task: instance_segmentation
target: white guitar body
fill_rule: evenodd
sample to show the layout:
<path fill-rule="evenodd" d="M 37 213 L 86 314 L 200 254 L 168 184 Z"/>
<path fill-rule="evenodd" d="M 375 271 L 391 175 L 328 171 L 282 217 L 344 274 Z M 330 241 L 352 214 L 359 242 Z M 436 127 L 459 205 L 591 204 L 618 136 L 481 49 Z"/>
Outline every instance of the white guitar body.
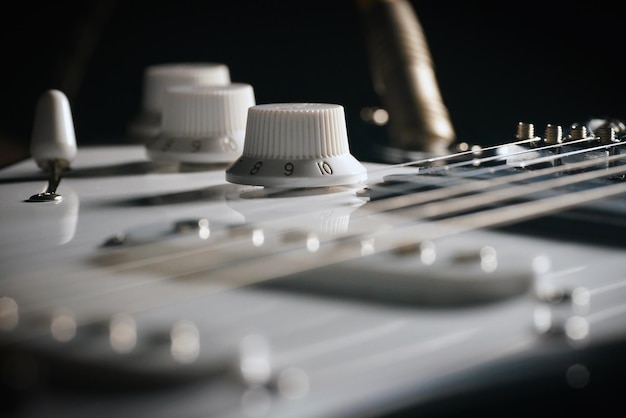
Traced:
<path fill-rule="evenodd" d="M 46 178 L 31 159 L 0 171 L 0 348 L 5 392 L 14 404 L 8 417 L 242 417 L 253 416 L 310 418 L 387 416 L 402 411 L 475 414 L 492 404 L 526 396 L 546 382 L 557 392 L 578 400 L 595 387 L 612 387 L 605 375 L 624 366 L 605 353 L 621 345 L 626 334 L 626 253 L 623 248 L 569 239 L 563 239 L 478 227 L 454 228 L 399 211 L 368 210 L 379 200 L 366 198 L 367 191 L 395 190 L 393 184 L 382 185 L 387 176 L 418 173 L 416 168 L 365 164 L 370 174 L 365 185 L 278 191 L 226 183 L 223 165 L 197 168 L 150 162 L 143 146 L 82 147 L 58 188 L 62 202 L 25 202 L 46 187 Z M 617 193 L 607 207 L 623 209 L 624 200 Z M 508 388 L 518 392 L 505 398 Z"/>

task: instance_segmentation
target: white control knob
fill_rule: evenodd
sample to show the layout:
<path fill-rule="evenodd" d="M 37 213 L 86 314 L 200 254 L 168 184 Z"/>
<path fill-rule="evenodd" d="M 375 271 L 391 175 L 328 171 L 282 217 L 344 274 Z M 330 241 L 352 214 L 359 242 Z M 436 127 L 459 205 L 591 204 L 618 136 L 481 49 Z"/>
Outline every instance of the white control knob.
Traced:
<path fill-rule="evenodd" d="M 320 103 L 279 103 L 256 105 L 249 109 L 244 147 L 242 156 L 226 170 L 226 180 L 233 183 L 274 187 L 319 187 L 354 184 L 365 180 L 367 176 L 365 167 L 350 154 L 344 110 L 341 105 Z"/>
<path fill-rule="evenodd" d="M 196 84 L 201 85 L 226 85 L 231 82 L 229 69 L 225 64 L 217 63 L 172 63 L 170 64 L 160 64 L 147 67 L 144 72 L 141 110 L 139 114 L 132 122 L 129 127 L 129 134 L 131 138 L 143 141 L 153 138 L 159 133 L 161 122 L 161 116 L 163 105 L 163 93 L 172 86 Z"/>
<path fill-rule="evenodd" d="M 157 137 L 147 143 L 146 147 L 148 155 L 151 159 L 159 161 L 176 161 L 192 163 L 209 163 L 232 162 L 240 156 L 243 149 L 248 109 L 255 104 L 254 90 L 251 85 L 243 83 L 234 83 L 224 86 L 204 86 L 196 85 L 178 86 L 167 89 L 164 96 L 161 132 Z"/>

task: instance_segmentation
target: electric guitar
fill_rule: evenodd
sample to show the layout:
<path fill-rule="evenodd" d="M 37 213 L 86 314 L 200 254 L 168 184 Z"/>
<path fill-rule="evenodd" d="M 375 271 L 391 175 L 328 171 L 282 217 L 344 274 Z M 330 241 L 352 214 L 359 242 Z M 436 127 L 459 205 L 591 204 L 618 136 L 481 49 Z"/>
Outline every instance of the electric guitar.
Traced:
<path fill-rule="evenodd" d="M 411 159 L 395 164 L 364 162 L 368 179 L 346 186 L 275 188 L 226 182 L 227 163 L 198 166 L 150 160 L 143 145 L 81 146 L 56 191 L 60 202 L 27 202 L 48 187 L 47 177 L 30 158 L 0 171 L 0 349 L 7 416 L 22 417 L 348 417 L 488 415 L 508 416 L 542 412 L 548 406 L 564 412 L 607 402 L 618 392 L 626 327 L 626 253 L 623 246 L 626 158 L 619 132 L 604 141 L 597 132 L 553 144 L 541 138 L 520 138 L 490 147 L 461 149 L 448 156 Z"/>

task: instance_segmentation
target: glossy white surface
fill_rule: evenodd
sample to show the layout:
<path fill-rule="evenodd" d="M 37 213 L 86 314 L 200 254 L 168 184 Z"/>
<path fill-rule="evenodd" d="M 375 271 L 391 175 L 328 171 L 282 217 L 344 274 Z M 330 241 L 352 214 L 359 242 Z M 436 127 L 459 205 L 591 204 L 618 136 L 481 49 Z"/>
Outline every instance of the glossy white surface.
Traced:
<path fill-rule="evenodd" d="M 25 161 L 0 172 L 0 297 L 3 297 L 0 342 L 46 357 L 60 358 L 86 372 L 81 385 L 111 377 L 117 387 L 133 376 L 143 385 L 160 381 L 178 382 L 156 395 L 149 390 L 115 397 L 104 391 L 79 395 L 73 391 L 35 394 L 19 418 L 48 416 L 83 417 L 189 416 L 244 417 L 252 413 L 275 417 L 339 417 L 375 414 L 410 403 L 419 403 L 519 377 L 502 372 L 526 359 L 524 373 L 539 375 L 571 366 L 567 355 L 579 346 L 592 345 L 623 336 L 626 328 L 626 258 L 623 250 L 485 231 L 474 231 L 442 237 L 419 251 L 380 251 L 386 245 L 412 242 L 415 220 L 371 211 L 354 187 L 281 191 L 226 183 L 223 165 L 201 171 L 149 161 L 142 146 L 80 148 L 72 170 L 58 187 L 65 200 L 58 204 L 23 202 L 47 183 L 33 160 Z M 591 302 L 544 304 L 534 297 L 532 290 L 552 286 L 566 290 L 585 288 Z M 414 170 L 367 164 L 370 186 L 385 176 Z M 565 334 L 550 338 L 537 331 L 535 321 L 558 328 L 560 320 Z M 251 385 L 252 376 L 271 383 L 264 386 Z M 563 354 L 562 360 L 542 361 L 552 353 Z M 294 276 L 287 282 L 276 281 L 279 276 Z"/>

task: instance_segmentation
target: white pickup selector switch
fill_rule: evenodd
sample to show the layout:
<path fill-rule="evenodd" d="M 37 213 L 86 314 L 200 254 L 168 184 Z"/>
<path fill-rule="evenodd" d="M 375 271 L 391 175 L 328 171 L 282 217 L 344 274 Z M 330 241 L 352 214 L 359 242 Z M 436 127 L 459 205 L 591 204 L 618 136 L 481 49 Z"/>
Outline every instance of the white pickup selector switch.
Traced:
<path fill-rule="evenodd" d="M 32 202 L 60 202 L 63 198 L 55 192 L 61 180 L 62 173 L 68 169 L 77 152 L 77 147 L 72 115 L 69 102 L 65 94 L 59 90 L 52 89 L 44 92 L 40 97 L 37 103 L 33 125 L 30 148 L 31 156 L 40 168 L 49 174 L 48 186 L 46 190 L 30 197 L 27 201 Z"/>
<path fill-rule="evenodd" d="M 46 90 L 40 97 L 37 103 L 33 125 L 30 148 L 31 154 L 36 163 L 44 170 L 48 170 L 50 164 L 57 161 L 66 169 L 77 154 L 77 147 L 72 114 L 69 102 L 65 94 L 58 90 Z"/>
<path fill-rule="evenodd" d="M 132 122 L 129 127 L 129 134 L 131 138 L 144 141 L 155 137 L 160 131 L 164 92 L 169 88 L 180 85 L 228 85 L 231 81 L 229 67 L 221 63 L 190 62 L 192 63 L 170 63 L 153 65 L 146 68 L 143 75 L 143 84 L 141 110 L 139 114 Z"/>
<path fill-rule="evenodd" d="M 350 154 L 344 109 L 341 105 L 321 103 L 279 103 L 256 105 L 248 110 L 247 127 L 243 152 L 240 158 L 226 170 L 226 180 L 232 183 L 272 187 L 319 187 L 355 184 L 365 180 L 367 176 L 365 167 Z"/>
<path fill-rule="evenodd" d="M 248 109 L 255 104 L 254 90 L 251 85 L 243 83 L 233 83 L 223 86 L 188 85 L 172 87 L 166 90 L 163 97 L 163 110 L 160 134 L 145 145 L 150 159 L 161 161 L 177 161 L 191 163 L 230 163 L 237 159 L 242 153 L 244 142 Z"/>

